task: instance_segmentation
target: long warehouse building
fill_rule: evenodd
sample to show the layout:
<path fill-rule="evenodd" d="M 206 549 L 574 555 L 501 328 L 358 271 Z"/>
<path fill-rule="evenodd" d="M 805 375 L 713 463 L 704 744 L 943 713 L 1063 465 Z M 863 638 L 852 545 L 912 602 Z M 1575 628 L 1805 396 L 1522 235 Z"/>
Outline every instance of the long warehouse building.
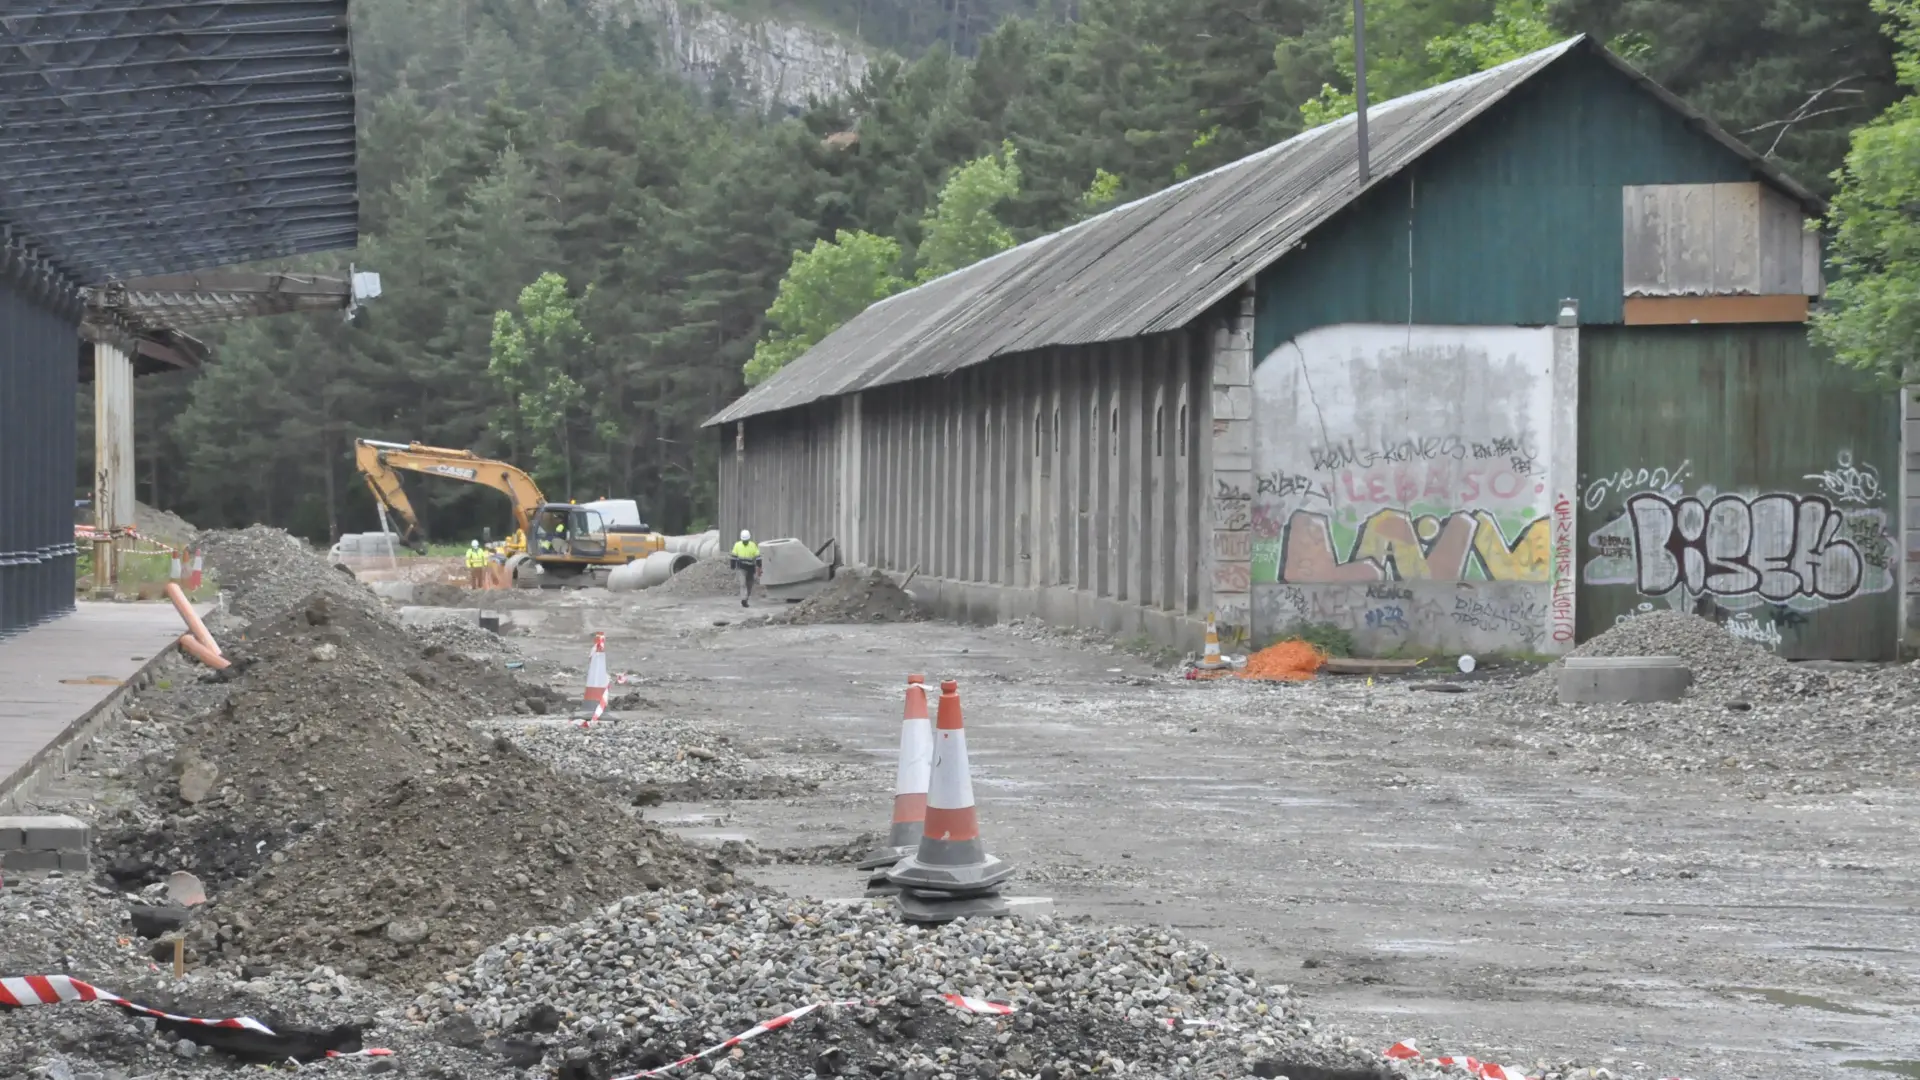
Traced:
<path fill-rule="evenodd" d="M 875 304 L 719 414 L 721 527 L 838 544 L 845 562 L 909 574 L 942 613 L 983 622 L 1026 615 L 1194 648 L 1210 611 L 1241 642 L 1263 643 L 1312 623 L 1344 630 L 1370 654 L 1559 653 L 1627 618 L 1658 609 L 1702 612 L 1786 656 L 1881 660 L 1895 654 L 1901 623 L 1900 404 L 1809 352 L 1805 321 L 1822 291 L 1817 196 L 1595 42 L 1581 36 L 1487 71 L 1372 108 L 1368 173 L 1362 176 L 1351 117 Z"/>

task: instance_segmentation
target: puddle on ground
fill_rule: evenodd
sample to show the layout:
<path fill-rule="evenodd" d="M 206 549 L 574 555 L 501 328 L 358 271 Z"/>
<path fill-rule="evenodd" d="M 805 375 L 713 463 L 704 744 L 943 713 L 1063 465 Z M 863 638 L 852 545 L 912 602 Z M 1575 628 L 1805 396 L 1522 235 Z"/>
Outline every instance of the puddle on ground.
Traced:
<path fill-rule="evenodd" d="M 1887 947 L 1826 945 L 1804 945 L 1798 947 L 1811 951 L 1851 954 L 1874 954 L 1878 953 L 1893 954 L 1905 954 L 1910 950 Z"/>
<path fill-rule="evenodd" d="M 1882 1017 L 1881 1013 L 1846 1005 L 1813 995 L 1776 988 L 1730 987 L 1729 991 L 1734 993 L 1755 995 L 1772 1004 L 1788 1007 L 1804 1007 L 1826 1012 L 1850 1015 Z"/>
<path fill-rule="evenodd" d="M 1883 1060 L 1861 1059 L 1852 1059 L 1840 1062 L 1842 1067 L 1857 1069 L 1910 1078 L 1920 1079 L 1920 1060 L 1893 1059 Z"/>
<path fill-rule="evenodd" d="M 1468 939 L 1460 941 L 1450 941 L 1415 939 L 1402 939 L 1377 942 L 1372 946 L 1376 951 L 1406 953 L 1425 953 L 1429 954 L 1455 952 L 1461 947 L 1473 943 L 1474 939 Z"/>
<path fill-rule="evenodd" d="M 1809 1046 L 1821 1049 L 1837 1051 L 1863 1049 L 1861 1044 L 1843 1041 L 1830 1040 L 1808 1041 Z"/>

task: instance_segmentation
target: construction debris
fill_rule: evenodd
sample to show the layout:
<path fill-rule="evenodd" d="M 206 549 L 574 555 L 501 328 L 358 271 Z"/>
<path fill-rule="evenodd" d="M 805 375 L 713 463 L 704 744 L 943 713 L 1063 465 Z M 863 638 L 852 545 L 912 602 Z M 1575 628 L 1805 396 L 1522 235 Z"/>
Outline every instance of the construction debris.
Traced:
<path fill-rule="evenodd" d="M 785 613 L 785 621 L 797 625 L 832 623 L 886 623 L 918 621 L 928 616 L 913 598 L 883 572 L 842 569 L 827 586 Z"/>

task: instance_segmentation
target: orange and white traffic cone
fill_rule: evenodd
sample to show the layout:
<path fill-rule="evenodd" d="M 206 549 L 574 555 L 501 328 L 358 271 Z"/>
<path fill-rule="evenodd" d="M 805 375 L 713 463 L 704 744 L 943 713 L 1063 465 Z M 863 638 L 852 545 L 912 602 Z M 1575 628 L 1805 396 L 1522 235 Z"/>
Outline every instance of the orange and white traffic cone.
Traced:
<path fill-rule="evenodd" d="M 198 590 L 203 582 L 203 556 L 199 550 L 193 550 L 191 560 L 187 587 L 189 591 Z"/>
<path fill-rule="evenodd" d="M 1221 655 L 1214 614 L 1209 613 L 1205 635 L 1205 654 L 1196 666 L 1202 671 L 1213 671 L 1225 669 L 1228 665 Z"/>
<path fill-rule="evenodd" d="M 986 852 L 980 838 L 957 685 L 953 680 L 943 681 L 934 734 L 932 765 L 921 840 L 914 854 L 901 860 L 888 874 L 888 880 L 901 890 L 898 900 L 903 917 L 911 922 L 943 923 L 961 917 L 1006 915 L 1010 909 L 1005 899 L 998 894 L 998 886 L 1013 874 L 1013 866 Z"/>
<path fill-rule="evenodd" d="M 596 632 L 588 666 L 584 699 L 591 710 L 591 715 L 582 720 L 581 726 L 585 728 L 592 722 L 600 719 L 605 712 L 610 681 L 605 653 L 604 633 Z"/>
<path fill-rule="evenodd" d="M 915 853 L 922 837 L 927 804 L 933 748 L 933 732 L 929 715 L 923 674 L 908 675 L 891 825 L 885 842 L 857 865 L 858 870 L 874 871 L 868 882 L 868 895 L 891 895 L 899 890 L 887 880 L 886 869 Z"/>

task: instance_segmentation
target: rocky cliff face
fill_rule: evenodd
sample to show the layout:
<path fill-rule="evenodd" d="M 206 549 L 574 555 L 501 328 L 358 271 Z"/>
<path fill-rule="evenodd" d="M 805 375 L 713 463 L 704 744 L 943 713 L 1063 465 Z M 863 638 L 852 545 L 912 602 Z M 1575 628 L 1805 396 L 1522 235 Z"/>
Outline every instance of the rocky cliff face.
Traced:
<path fill-rule="evenodd" d="M 863 77 L 869 60 L 859 43 L 831 32 L 794 23 L 746 19 L 697 3 L 678 0 L 607 0 L 606 14 L 614 18 L 638 18 L 654 26 L 663 60 L 697 85 L 707 88 L 723 71 L 736 70 L 762 104 L 800 108 L 812 97 L 829 97 L 856 85 Z"/>

